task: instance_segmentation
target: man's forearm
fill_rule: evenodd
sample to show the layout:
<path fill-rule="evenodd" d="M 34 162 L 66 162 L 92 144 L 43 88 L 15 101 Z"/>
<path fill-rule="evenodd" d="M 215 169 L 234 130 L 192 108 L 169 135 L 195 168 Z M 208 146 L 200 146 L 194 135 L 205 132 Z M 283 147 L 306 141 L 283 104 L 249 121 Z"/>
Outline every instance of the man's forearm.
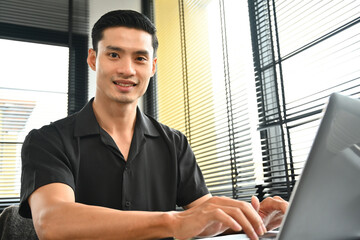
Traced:
<path fill-rule="evenodd" d="M 106 208 L 75 203 L 64 202 L 41 211 L 40 216 L 34 223 L 35 227 L 40 239 L 158 239 L 172 236 L 171 218 L 170 213 L 154 212 L 128 211 L 122 211 Z"/>
<path fill-rule="evenodd" d="M 131 211 L 121 211 L 108 208 L 86 205 L 75 202 L 75 197 L 71 188 L 67 185 L 59 183 L 54 183 L 43 186 L 37 189 L 28 199 L 36 231 L 40 239 L 137 239 L 156 239 L 170 237 L 174 237 L 180 239 L 188 239 L 195 236 L 213 236 L 222 233 L 228 229 L 239 231 L 243 230 L 251 240 L 258 239 L 257 234 L 262 235 L 266 229 L 259 215 L 251 205 L 251 204 L 224 197 L 214 197 L 208 198 L 205 202 L 201 201 L 196 204 L 190 204 L 187 210 L 180 212 L 153 212 Z"/>

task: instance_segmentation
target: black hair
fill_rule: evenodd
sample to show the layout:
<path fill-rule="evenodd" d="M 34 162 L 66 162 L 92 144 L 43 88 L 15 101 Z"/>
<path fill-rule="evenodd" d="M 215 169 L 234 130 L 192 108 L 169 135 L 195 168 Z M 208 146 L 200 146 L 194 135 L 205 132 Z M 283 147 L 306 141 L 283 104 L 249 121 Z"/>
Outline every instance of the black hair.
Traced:
<path fill-rule="evenodd" d="M 131 10 L 117 10 L 106 13 L 102 16 L 94 25 L 92 29 L 92 40 L 93 48 L 97 53 L 98 47 L 98 43 L 103 37 L 103 33 L 105 29 L 112 27 L 124 27 L 133 28 L 145 31 L 151 35 L 152 35 L 152 44 L 154 51 L 154 55 L 155 57 L 158 46 L 158 40 L 156 34 L 156 28 L 152 22 L 144 15 L 138 12 Z"/>

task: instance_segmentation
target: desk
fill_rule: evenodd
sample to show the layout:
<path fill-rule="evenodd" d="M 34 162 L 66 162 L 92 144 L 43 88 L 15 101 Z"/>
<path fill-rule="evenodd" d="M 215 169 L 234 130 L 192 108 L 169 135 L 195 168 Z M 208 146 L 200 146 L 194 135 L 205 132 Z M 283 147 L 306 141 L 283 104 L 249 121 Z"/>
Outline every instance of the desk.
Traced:
<path fill-rule="evenodd" d="M 247 234 L 232 234 L 234 235 L 221 236 L 206 238 L 201 238 L 201 240 L 234 240 L 243 239 L 243 240 L 250 239 L 245 235 Z"/>
<path fill-rule="evenodd" d="M 247 234 L 231 234 L 233 235 L 220 236 L 208 238 L 201 238 L 201 240 L 246 240 L 250 239 L 245 235 Z M 270 239 L 268 240 L 273 240 L 275 239 L 278 232 L 279 231 L 268 231 L 264 236 L 260 237 L 260 239 L 265 240 Z"/>

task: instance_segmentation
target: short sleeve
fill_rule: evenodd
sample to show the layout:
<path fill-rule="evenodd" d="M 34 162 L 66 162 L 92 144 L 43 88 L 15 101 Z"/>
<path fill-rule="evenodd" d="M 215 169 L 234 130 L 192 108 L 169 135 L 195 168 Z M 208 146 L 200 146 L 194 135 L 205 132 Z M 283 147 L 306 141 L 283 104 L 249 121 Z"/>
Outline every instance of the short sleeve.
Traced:
<path fill-rule="evenodd" d="M 180 142 L 181 143 L 177 144 L 179 177 L 180 176 L 178 189 L 177 200 L 177 205 L 182 207 L 187 205 L 201 197 L 209 193 L 208 189 L 206 185 L 201 171 L 198 165 L 194 154 L 186 138 L 183 134 L 179 133 L 180 135 Z"/>
<path fill-rule="evenodd" d="M 28 135 L 24 141 L 21 154 L 22 160 L 21 191 L 19 213 L 21 216 L 29 218 L 31 217 L 31 213 L 28 201 L 29 196 L 37 189 L 48 184 L 58 182 L 66 184 L 75 189 L 74 177 L 70 161 L 67 156 L 61 139 L 55 127 L 50 125 L 44 127 L 39 130 L 32 130 Z"/>

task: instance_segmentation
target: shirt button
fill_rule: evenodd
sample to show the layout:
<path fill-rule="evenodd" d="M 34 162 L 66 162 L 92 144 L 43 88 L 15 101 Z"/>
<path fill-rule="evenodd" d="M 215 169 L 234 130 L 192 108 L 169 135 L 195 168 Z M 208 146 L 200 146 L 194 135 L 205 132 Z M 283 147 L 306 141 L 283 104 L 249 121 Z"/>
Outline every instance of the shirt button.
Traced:
<path fill-rule="evenodd" d="M 130 207 L 131 206 L 131 202 L 127 201 L 126 201 L 125 205 L 126 207 Z"/>

